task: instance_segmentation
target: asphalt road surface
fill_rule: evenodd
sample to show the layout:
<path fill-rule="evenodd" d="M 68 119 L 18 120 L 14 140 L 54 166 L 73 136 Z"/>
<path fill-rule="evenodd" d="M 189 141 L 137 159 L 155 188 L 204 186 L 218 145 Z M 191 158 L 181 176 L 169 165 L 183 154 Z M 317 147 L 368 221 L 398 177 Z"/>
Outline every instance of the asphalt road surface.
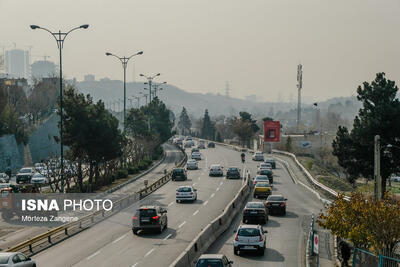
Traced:
<path fill-rule="evenodd" d="M 244 180 L 227 180 L 223 177 L 208 177 L 208 167 L 214 163 L 219 163 L 226 167 L 236 165 L 244 172 L 245 168 L 240 161 L 240 153 L 227 148 L 218 146 L 214 149 L 207 149 L 201 150 L 202 156 L 199 166 L 199 170 L 188 171 L 188 181 L 176 182 L 171 181 L 155 192 L 140 201 L 111 217 L 101 222 L 77 235 L 66 240 L 32 257 L 40 267 L 77 266 L 167 266 L 174 261 L 200 231 L 212 220 L 219 215 L 240 188 Z M 159 205 L 168 208 L 168 229 L 159 234 L 141 234 L 135 237 L 131 230 L 131 221 L 134 211 L 141 205 Z M 194 185 L 198 190 L 198 200 L 194 203 L 175 203 L 176 188 L 181 185 Z"/>
<path fill-rule="evenodd" d="M 233 241 L 235 236 L 234 232 L 242 222 L 242 212 L 235 218 L 230 228 L 208 249 L 207 253 L 220 253 L 225 254 L 228 258 L 234 262 L 233 266 L 269 266 L 273 267 L 284 266 L 296 267 L 304 266 L 305 258 L 305 242 L 309 224 L 312 213 L 317 214 L 324 207 L 315 195 L 299 184 L 295 184 L 280 162 L 276 160 L 278 168 L 274 170 L 274 179 L 273 194 L 282 194 L 288 199 L 287 204 L 287 213 L 285 216 L 273 215 L 269 215 L 269 220 L 263 227 L 268 231 L 267 236 L 265 255 L 261 257 L 254 253 L 241 253 L 237 257 L 233 252 Z M 247 165 L 253 175 L 256 171 L 256 162 L 248 162 Z M 247 201 L 266 201 L 259 199 L 253 199 L 252 194 Z"/>
<path fill-rule="evenodd" d="M 183 156 L 180 150 L 173 145 L 169 144 L 163 145 L 166 155 L 165 159 L 162 163 L 145 175 L 139 179 L 112 193 L 112 197 L 115 198 L 115 196 L 120 197 L 127 193 L 137 192 L 144 187 L 144 180 L 147 179 L 150 185 L 154 181 L 159 178 L 163 175 L 165 169 L 170 170 L 175 166 L 175 162 L 179 162 Z M 47 231 L 49 227 L 32 226 L 34 227 L 24 227 L 18 224 L 9 224 L 4 222 L 0 218 L 0 228 L 5 230 L 9 229 L 9 232 L 1 231 L 2 235 L 0 239 L 0 250 L 4 250 L 8 248 L 40 234 Z"/>

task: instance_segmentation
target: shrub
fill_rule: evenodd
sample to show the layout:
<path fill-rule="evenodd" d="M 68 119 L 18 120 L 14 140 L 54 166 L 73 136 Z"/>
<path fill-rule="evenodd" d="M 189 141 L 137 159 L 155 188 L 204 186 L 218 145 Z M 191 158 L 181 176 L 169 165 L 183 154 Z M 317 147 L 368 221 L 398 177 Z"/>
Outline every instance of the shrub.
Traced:
<path fill-rule="evenodd" d="M 138 162 L 138 166 L 139 170 L 144 170 L 148 167 L 149 163 L 147 161 L 143 160 L 142 160 Z"/>
<path fill-rule="evenodd" d="M 138 167 L 134 165 L 129 165 L 127 171 L 128 169 L 128 174 L 135 174 L 139 172 L 139 168 Z"/>
<path fill-rule="evenodd" d="M 118 170 L 116 175 L 117 177 L 117 179 L 126 178 L 128 176 L 128 172 L 127 169 L 121 169 L 119 170 Z"/>

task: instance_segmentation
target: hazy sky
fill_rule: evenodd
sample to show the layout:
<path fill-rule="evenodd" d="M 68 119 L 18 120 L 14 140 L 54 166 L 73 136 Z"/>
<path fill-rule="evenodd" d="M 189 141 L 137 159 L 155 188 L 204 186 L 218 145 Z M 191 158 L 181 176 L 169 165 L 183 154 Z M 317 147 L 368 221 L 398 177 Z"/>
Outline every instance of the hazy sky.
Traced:
<path fill-rule="evenodd" d="M 67 78 L 75 77 L 80 81 L 85 74 L 95 74 L 96 78 L 109 77 L 113 79 L 122 79 L 122 66 L 116 59 L 103 55 L 106 50 L 122 56 L 143 50 L 144 54 L 135 59 L 136 81 L 140 80 L 139 73 L 151 74 L 161 72 L 158 81 L 165 81 L 192 92 L 215 92 L 224 93 L 225 83 L 229 80 L 233 96 L 238 97 L 254 94 L 261 96 L 266 100 L 277 101 L 279 92 L 286 101 L 291 93 L 296 98 L 296 72 L 298 63 L 303 63 L 303 94 L 317 100 L 337 96 L 348 96 L 355 93 L 356 88 L 362 81 L 374 79 L 376 72 L 384 71 L 390 79 L 400 82 L 400 0 L 394 0 L 238 0 L 63 0 L 0 0 L 0 45 L 11 45 L 15 42 L 18 48 L 26 49 L 32 44 L 32 55 L 51 55 L 50 60 L 58 62 L 56 43 L 48 33 L 38 30 L 34 31 L 29 28 L 29 24 L 36 24 L 54 30 L 66 30 L 85 23 L 91 24 L 89 29 L 73 32 L 66 40 L 63 55 L 64 72 Z M 133 79 L 133 66 L 130 62 L 128 69 L 128 81 Z M 33 57 L 35 61 L 41 58 Z"/>

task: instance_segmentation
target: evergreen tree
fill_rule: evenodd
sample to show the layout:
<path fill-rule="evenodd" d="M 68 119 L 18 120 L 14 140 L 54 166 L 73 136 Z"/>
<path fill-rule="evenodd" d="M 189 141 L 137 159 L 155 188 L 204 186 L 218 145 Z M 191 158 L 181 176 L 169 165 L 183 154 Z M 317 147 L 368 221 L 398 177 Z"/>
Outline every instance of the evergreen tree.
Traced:
<path fill-rule="evenodd" d="M 203 122 L 201 130 L 201 137 L 205 139 L 214 140 L 215 140 L 215 126 L 213 122 L 212 122 L 207 109 L 205 111 L 204 117 L 202 121 Z"/>
<path fill-rule="evenodd" d="M 189 134 L 190 133 L 190 129 L 192 125 L 191 121 L 187 113 L 187 111 L 185 107 L 183 107 L 182 112 L 181 112 L 178 124 L 178 128 L 181 129 L 183 135 Z"/>

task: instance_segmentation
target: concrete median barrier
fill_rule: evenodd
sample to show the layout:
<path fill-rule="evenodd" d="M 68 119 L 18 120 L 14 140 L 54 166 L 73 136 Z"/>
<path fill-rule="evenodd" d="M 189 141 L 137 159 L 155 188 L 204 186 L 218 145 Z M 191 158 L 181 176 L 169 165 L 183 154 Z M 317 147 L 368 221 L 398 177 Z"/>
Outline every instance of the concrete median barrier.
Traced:
<path fill-rule="evenodd" d="M 250 175 L 245 176 L 246 181 L 234 198 L 226 207 L 222 213 L 202 230 L 197 236 L 180 255 L 169 267 L 187 267 L 195 265 L 194 261 L 210 247 L 220 235 L 224 233 L 230 226 L 234 218 L 245 204 L 245 200 L 248 196 L 250 192 L 249 181 Z"/>

